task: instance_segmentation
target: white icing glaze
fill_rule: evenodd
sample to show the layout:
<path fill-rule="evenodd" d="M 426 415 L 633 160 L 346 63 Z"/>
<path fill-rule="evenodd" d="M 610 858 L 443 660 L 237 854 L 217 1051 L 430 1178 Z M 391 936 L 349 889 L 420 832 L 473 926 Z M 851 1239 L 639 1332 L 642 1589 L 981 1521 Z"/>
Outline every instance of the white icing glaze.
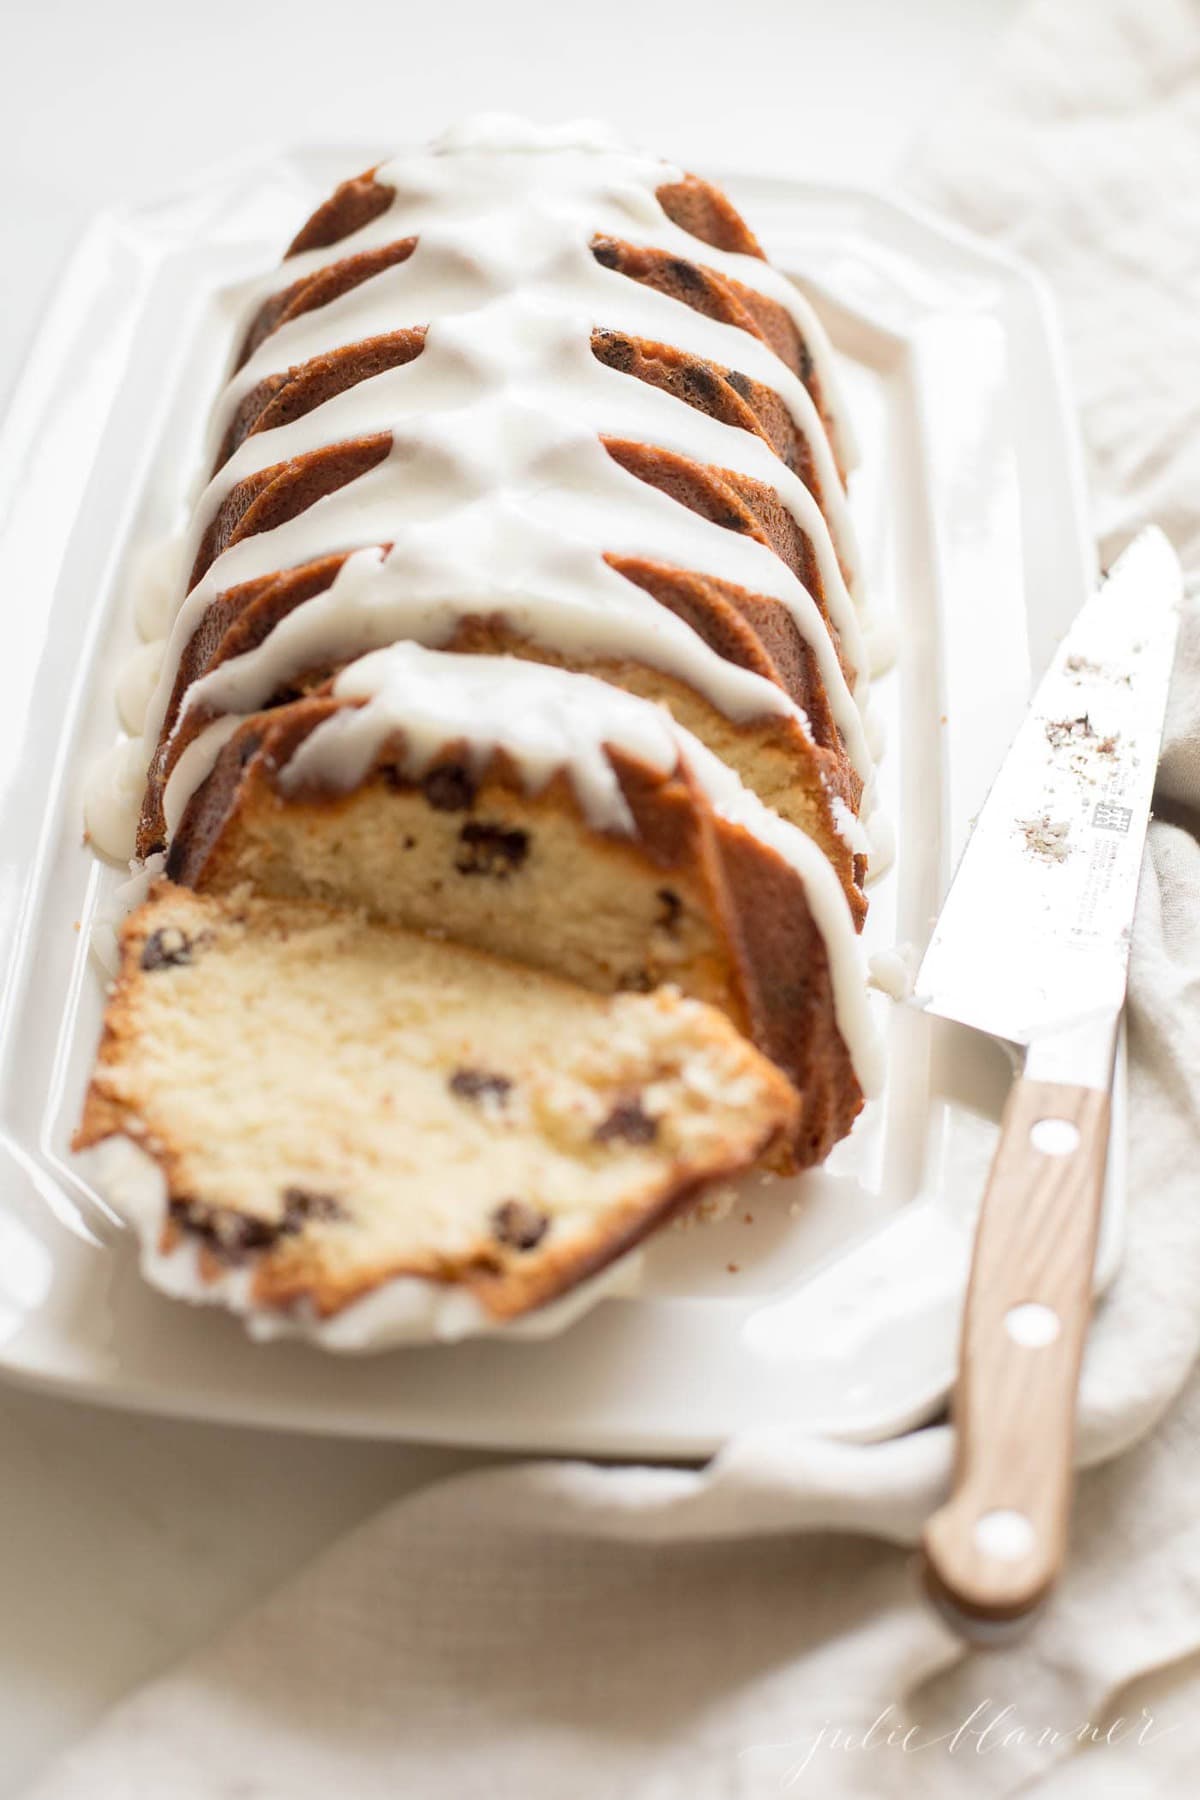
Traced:
<path fill-rule="evenodd" d="M 163 810 L 168 840 L 174 835 L 188 800 L 210 772 L 223 746 L 234 733 L 241 722 L 240 715 L 231 714 L 215 720 L 200 733 L 180 755 L 163 794 Z"/>
<path fill-rule="evenodd" d="M 782 819 L 744 787 L 737 775 L 662 709 L 596 678 L 514 658 L 447 655 L 402 641 L 349 664 L 333 685 L 336 696 L 362 703 L 344 708 L 309 732 L 279 775 L 284 793 L 309 784 L 347 791 L 361 783 L 386 741 L 402 734 L 406 769 L 419 775 L 447 742 L 465 741 L 477 766 L 502 745 L 532 792 L 543 788 L 559 769 L 569 773 L 586 819 L 597 829 L 630 833 L 634 825 L 606 750 L 617 748 L 665 774 L 684 762 L 720 817 L 738 825 L 781 857 L 797 873 L 828 954 L 837 1023 L 865 1093 L 875 1093 L 881 1081 L 880 1048 L 866 1001 L 862 953 L 843 889 L 823 851 L 808 836 Z"/>
<path fill-rule="evenodd" d="M 633 153 L 606 122 L 586 119 L 545 127 L 509 114 L 485 112 L 447 129 L 430 147 L 433 155 L 541 154 L 575 150 L 641 164 L 640 179 L 652 191 L 667 180 L 680 178 L 682 171 L 644 153 Z M 848 416 L 842 404 L 831 352 L 821 323 L 808 299 L 774 269 L 763 280 L 760 259 L 721 251 L 705 244 L 699 260 L 742 281 L 742 285 L 776 300 L 791 315 L 814 358 L 833 422 L 835 441 L 847 469 L 857 462 L 857 450 Z M 677 234 L 682 254 L 696 257 L 695 242 L 685 233 Z M 651 206 L 640 205 L 643 218 L 657 225 L 661 214 L 656 201 Z M 377 179 L 391 182 L 397 163 L 381 166 Z M 636 191 L 627 196 L 632 207 L 640 204 Z M 648 183 L 643 172 L 648 164 L 654 173 Z"/>
<path fill-rule="evenodd" d="M 760 680 L 724 665 L 677 620 L 654 629 L 645 596 L 606 567 L 604 551 L 695 569 L 781 601 L 811 644 L 849 753 L 867 781 L 871 757 L 856 697 L 848 687 L 812 596 L 766 545 L 700 518 L 618 466 L 599 441 L 601 435 L 651 444 L 764 481 L 775 489 L 814 545 L 830 610 L 851 667 L 866 671 L 859 623 L 838 563 L 856 564 L 831 448 L 806 388 L 763 341 L 601 266 L 588 248 L 596 232 L 654 246 L 717 268 L 784 305 L 802 330 L 829 396 L 834 384 L 828 349 L 811 309 L 788 281 L 755 257 L 718 252 L 671 225 L 655 195 L 680 170 L 615 146 L 599 126 L 571 126 L 548 132 L 494 115 L 453 130 L 430 151 L 384 166 L 377 179 L 395 190 L 387 211 L 335 247 L 298 256 L 254 286 L 247 313 L 281 285 L 361 250 L 413 235 L 418 245 L 409 258 L 275 331 L 230 382 L 213 418 L 213 449 L 241 398 L 265 375 L 408 323 L 428 326 L 425 348 L 415 361 L 356 384 L 290 424 L 251 435 L 201 495 L 182 562 L 189 567 L 205 530 L 230 488 L 249 474 L 328 443 L 387 432 L 393 444 L 384 462 L 275 530 L 254 535 L 226 550 L 179 608 L 146 724 L 148 755 L 160 729 L 182 652 L 211 597 L 230 586 L 334 551 L 390 541 L 393 555 L 355 568 L 356 585 L 368 569 L 379 593 L 357 607 L 427 609 L 440 606 L 510 611 L 520 601 L 542 633 L 588 631 L 607 646 L 620 605 L 626 645 L 653 635 L 666 664 L 734 717 L 783 708 Z M 810 492 L 754 434 L 718 422 L 671 395 L 600 364 L 589 349 L 593 326 L 669 343 L 759 379 L 781 393 L 810 444 L 838 549 Z M 277 628 L 251 670 L 215 678 L 261 693 L 273 661 L 290 655 L 291 640 Z M 296 632 L 332 625 L 334 609 L 319 596 L 296 611 L 311 614 Z M 187 794 L 177 769 L 170 810 L 177 819 Z M 194 781 L 204 778 L 204 758 L 186 763 Z"/>
<path fill-rule="evenodd" d="M 135 619 L 141 636 L 147 639 L 160 638 L 167 630 L 176 607 L 179 589 L 186 572 L 180 568 L 182 549 L 179 537 L 173 536 L 148 543 L 134 559 L 128 582 L 132 588 Z"/>
<path fill-rule="evenodd" d="M 896 849 L 894 825 L 891 816 L 875 805 L 865 817 L 866 836 L 867 840 L 866 851 L 869 873 L 868 878 L 869 884 L 878 881 L 891 867 L 894 862 Z"/>
<path fill-rule="evenodd" d="M 878 678 L 889 671 L 895 663 L 899 648 L 899 634 L 894 615 L 888 613 L 872 612 L 864 621 L 863 639 L 868 668 L 872 679 Z"/>
<path fill-rule="evenodd" d="M 442 553 L 422 556 L 416 546 L 386 554 L 373 546 L 349 555 L 330 587 L 284 617 L 256 649 L 225 661 L 189 688 L 189 704 L 244 714 L 262 706 L 280 685 L 301 670 L 319 666 L 352 646 L 363 654 L 403 638 L 439 648 L 465 619 L 473 615 L 501 616 L 522 637 L 569 654 L 617 660 L 628 658 L 679 677 L 733 720 L 789 715 L 807 732 L 806 716 L 779 686 L 716 653 L 680 619 L 579 545 L 556 546 L 558 565 L 565 572 L 561 589 L 535 592 L 530 584 L 517 585 L 500 601 L 497 582 L 482 572 L 469 530 L 459 537 L 454 552 L 461 560 L 461 577 L 448 595 L 440 567 Z"/>
<path fill-rule="evenodd" d="M 870 821 L 866 815 L 856 815 L 840 796 L 834 795 L 831 800 L 831 813 L 836 829 L 853 853 L 871 858 L 874 848 L 874 841 L 870 828 Z"/>
<path fill-rule="evenodd" d="M 148 706 L 161 672 L 165 642 L 160 638 L 142 643 L 128 655 L 118 672 L 116 691 L 117 710 L 123 726 L 129 733 L 140 735 L 143 730 Z"/>
<path fill-rule="evenodd" d="M 99 907 L 91 925 L 89 948 L 107 979 L 115 980 L 120 970 L 119 932 L 124 917 L 147 898 L 152 885 L 163 873 L 166 857 L 160 853 L 152 855 L 125 881 L 120 884 Z"/>
<path fill-rule="evenodd" d="M 145 784 L 145 763 L 142 744 L 139 739 L 122 738 L 96 760 L 86 777 L 83 808 L 86 833 L 91 844 L 98 853 L 115 861 L 127 862 L 132 854 Z"/>
<path fill-rule="evenodd" d="M 318 1318 L 309 1307 L 270 1311 L 257 1304 L 252 1293 L 253 1269 L 227 1269 L 215 1277 L 201 1273 L 199 1241 L 184 1232 L 168 1252 L 161 1248 L 161 1233 L 167 1205 L 166 1183 L 159 1165 L 132 1139 L 119 1133 L 80 1155 L 80 1165 L 104 1198 L 138 1237 L 142 1274 L 151 1285 L 167 1295 L 196 1304 L 220 1305 L 242 1316 L 247 1332 L 256 1339 L 305 1338 L 338 1353 L 369 1353 L 404 1344 L 457 1341 L 476 1334 L 541 1339 L 560 1333 L 605 1297 L 635 1293 L 642 1273 L 642 1257 L 636 1250 L 562 1297 L 524 1318 L 499 1325 L 470 1293 L 446 1284 L 406 1275 L 385 1283 L 329 1320 Z"/>
<path fill-rule="evenodd" d="M 404 638 L 435 648 L 447 643 L 463 619 L 474 614 L 499 615 L 521 636 L 570 656 L 633 660 L 681 679 L 733 720 L 786 715 L 807 735 L 808 723 L 803 711 L 774 683 L 723 658 L 681 620 L 583 546 L 555 543 L 546 559 L 551 573 L 562 570 L 562 579 L 545 593 L 518 582 L 502 600 L 482 549 L 474 543 L 466 520 L 453 551 L 461 563 L 460 575 L 447 592 L 445 554 L 436 542 L 428 549 L 413 542 L 386 555 L 372 546 L 349 556 L 330 587 L 285 616 L 255 649 L 223 662 L 189 688 L 188 704 L 237 719 L 252 713 L 299 672 L 356 651 L 365 653 Z M 228 733 L 212 727 L 186 751 L 187 768 L 169 782 L 165 803 L 168 831 L 174 831 L 187 799 L 208 773 Z M 526 537 L 541 528 L 530 522 Z"/>
<path fill-rule="evenodd" d="M 919 955 L 912 943 L 905 943 L 874 953 L 869 960 L 869 978 L 872 987 L 898 1002 L 911 998 L 914 991 Z"/>

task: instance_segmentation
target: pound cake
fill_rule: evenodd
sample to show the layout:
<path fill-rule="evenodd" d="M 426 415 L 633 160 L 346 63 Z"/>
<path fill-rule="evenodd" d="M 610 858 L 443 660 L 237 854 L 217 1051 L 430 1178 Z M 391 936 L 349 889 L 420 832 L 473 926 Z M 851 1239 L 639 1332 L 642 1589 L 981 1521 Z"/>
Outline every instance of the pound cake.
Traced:
<path fill-rule="evenodd" d="M 803 1166 L 824 1156 L 858 1111 L 862 1093 L 844 1039 L 863 1041 L 867 1029 L 853 926 L 844 894 L 817 844 L 769 810 L 666 713 L 588 676 L 503 658 L 449 657 L 411 644 L 398 644 L 352 664 L 331 690 L 249 718 L 229 738 L 175 830 L 166 866 L 172 879 L 204 890 L 314 897 L 518 959 L 600 991 L 649 990 L 666 981 L 720 1008 L 791 1077 L 803 1101 L 791 1159 Z"/>
<path fill-rule="evenodd" d="M 240 908 L 238 956 L 248 967 L 293 927 L 295 908 L 325 908 L 327 990 L 356 980 L 361 945 L 396 959 L 397 992 L 430 944 L 465 993 L 485 958 L 502 959 L 508 980 L 571 995 L 592 1042 L 632 1003 L 712 1024 L 714 1007 L 775 1110 L 770 1130 L 735 1130 L 734 1109 L 714 1101 L 712 1174 L 762 1160 L 800 1169 L 827 1155 L 879 1081 L 857 934 L 865 914 L 873 783 L 860 574 L 843 491 L 854 448 L 838 404 L 831 352 L 814 313 L 717 188 L 584 126 L 549 131 L 490 116 L 343 184 L 294 237 L 280 270 L 249 285 L 209 443 L 144 734 L 146 777 L 132 851 L 169 882 L 152 905 Z M 675 1202 L 640 1169 L 613 1164 L 602 1201 L 583 1183 L 588 1253 L 504 1290 L 501 1312 L 529 1307 L 603 1261 Z M 162 1138 L 192 1113 L 194 1076 L 176 1050 L 154 1060 L 158 1012 L 132 1004 L 128 968 L 111 1005 L 106 1041 L 154 1072 Z M 255 1276 L 256 1305 L 344 1305 L 291 1241 L 329 1232 L 344 1249 L 359 1227 L 311 1220 L 284 1234 L 294 1285 Z M 202 1224 L 209 1197 L 181 1207 L 168 1170 L 163 1231 L 188 1238 L 212 1280 L 223 1246 Z M 275 1218 L 281 1202 L 234 1147 L 222 1215 Z M 429 1281 L 471 1286 L 450 1212 L 442 1213 L 445 1254 L 421 1265 Z M 79 1143 L 126 1131 L 104 1092 L 104 1052 Z M 534 1048 L 548 1080 L 564 1067 L 565 1042 L 549 1034 Z M 403 1241 L 414 1197 L 398 1187 L 387 1230 Z M 786 1078 L 791 1107 L 784 1122 L 772 1065 Z M 435 1139 L 454 1132 L 439 1099 Z"/>
<path fill-rule="evenodd" d="M 704 1182 L 742 1169 L 792 1128 L 797 1101 L 788 1083 L 715 1011 L 668 990 L 604 1000 L 575 986 L 430 937 L 370 923 L 350 910 L 237 895 L 218 899 L 161 883 L 121 928 L 121 964 L 78 1140 L 81 1149 L 121 1133 L 161 1172 L 161 1216 L 151 1226 L 156 1257 L 192 1254 L 197 1288 L 276 1310 L 299 1304 L 322 1320 L 389 1280 L 416 1277 L 463 1289 L 491 1320 L 518 1314 L 575 1284 L 689 1200 Z"/>

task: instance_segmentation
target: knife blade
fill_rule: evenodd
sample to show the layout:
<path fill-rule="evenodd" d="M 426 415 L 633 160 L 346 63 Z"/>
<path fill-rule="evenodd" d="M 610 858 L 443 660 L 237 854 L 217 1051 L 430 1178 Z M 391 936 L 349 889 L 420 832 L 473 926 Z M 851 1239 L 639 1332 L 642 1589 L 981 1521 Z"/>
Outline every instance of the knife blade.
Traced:
<path fill-rule="evenodd" d="M 1130 934 L 1176 637 L 1182 581 L 1177 557 L 1162 532 L 1150 527 L 1136 539 L 1080 613 L 1053 659 L 978 817 L 918 973 L 915 990 L 929 1011 L 1028 1048 L 1027 1073 L 1106 1088 L 1125 993 Z"/>
<path fill-rule="evenodd" d="M 1025 1048 L 1024 1069 L 1011 1091 L 977 1225 L 954 1399 L 956 1463 L 950 1499 L 930 1520 L 922 1537 L 926 1579 L 933 1597 L 962 1626 L 1014 1624 L 1037 1607 L 1056 1578 L 1065 1550 L 1078 1374 L 1091 1302 L 1093 1264 L 1108 1148 L 1108 1094 L 1127 979 L 1131 930 L 1178 625 L 1182 583 L 1178 560 L 1162 532 L 1149 528 L 1136 539 L 1079 615 L 1053 659 L 977 819 L 918 973 L 916 997 L 930 1012 Z"/>

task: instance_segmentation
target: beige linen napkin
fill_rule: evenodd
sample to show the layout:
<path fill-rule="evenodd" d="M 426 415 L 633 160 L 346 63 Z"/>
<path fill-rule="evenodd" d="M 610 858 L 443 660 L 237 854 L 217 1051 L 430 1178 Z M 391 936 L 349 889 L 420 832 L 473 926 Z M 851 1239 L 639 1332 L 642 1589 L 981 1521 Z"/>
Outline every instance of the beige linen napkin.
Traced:
<path fill-rule="evenodd" d="M 970 1658 L 916 1597 L 908 1550 L 946 1481 L 951 1444 L 945 1426 L 865 1449 L 765 1433 L 736 1442 L 704 1472 L 540 1463 L 465 1475 L 399 1503 L 338 1545 L 201 1653 L 122 1704 L 36 1787 L 41 1800 L 305 1800 L 334 1793 L 389 1800 L 745 1800 L 792 1791 L 842 1796 L 1186 1794 L 1200 1720 L 1183 1687 L 1130 1690 L 1128 1724 L 1085 1748 L 1079 1737 L 1137 1676 L 1200 1652 L 1200 1381 L 1190 1376 L 1200 1337 L 1200 1183 L 1197 1179 L 1200 1032 L 1200 615 L 1186 622 L 1135 942 L 1131 1000 L 1131 1211 L 1126 1265 L 1097 1319 L 1087 1358 L 1081 1410 L 1084 1460 L 1070 1569 L 1055 1604 L 1021 1646 Z M 1047 0 L 1024 13 L 990 89 L 944 126 L 913 179 L 922 194 L 1041 264 L 1059 294 L 1090 453 L 1098 524 L 1107 557 L 1143 518 L 1158 518 L 1200 574 L 1200 13 L 1184 0 Z"/>

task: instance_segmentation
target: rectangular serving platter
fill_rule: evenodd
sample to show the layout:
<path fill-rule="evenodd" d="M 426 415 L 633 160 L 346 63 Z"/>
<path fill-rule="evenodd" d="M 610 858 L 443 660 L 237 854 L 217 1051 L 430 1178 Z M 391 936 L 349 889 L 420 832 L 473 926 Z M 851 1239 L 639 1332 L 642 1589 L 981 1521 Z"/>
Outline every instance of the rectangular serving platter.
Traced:
<path fill-rule="evenodd" d="M 139 558 L 180 525 L 210 404 L 228 354 L 237 285 L 271 261 L 318 198 L 372 154 L 345 146 L 239 162 L 152 209 L 101 217 L 82 241 L 46 318 L 0 441 L 0 584 L 11 629 L 0 684 L 0 1377 L 99 1402 L 262 1425 L 565 1452 L 672 1457 L 708 1455 L 740 1429 L 783 1426 L 862 1440 L 889 1435 L 937 1412 L 950 1382 L 974 1216 L 1011 1068 L 1003 1049 L 877 995 L 889 1055 L 887 1088 L 821 1171 L 769 1188 L 751 1180 L 725 1220 L 666 1230 L 647 1250 L 637 1293 L 607 1300 L 551 1343 L 497 1338 L 345 1358 L 294 1343 L 252 1344 L 233 1319 L 163 1299 L 142 1284 L 131 1238 L 82 1181 L 67 1151 L 99 1025 L 103 985 L 88 939 L 122 879 L 82 843 L 82 788 L 89 765 L 115 739 L 114 673 L 136 640 L 132 603 Z M 923 946 L 958 853 L 1042 666 L 1095 579 L 1079 460 L 1051 311 L 1037 280 L 1020 263 L 874 192 L 739 175 L 726 183 L 775 260 L 811 293 L 833 336 L 862 458 L 850 494 L 873 605 L 893 618 L 898 656 L 875 690 L 887 738 L 881 794 L 896 831 L 897 860 L 873 889 L 867 952 Z M 1112 1159 L 1097 1284 L 1117 1268 L 1123 1175 L 1119 1147 Z"/>

